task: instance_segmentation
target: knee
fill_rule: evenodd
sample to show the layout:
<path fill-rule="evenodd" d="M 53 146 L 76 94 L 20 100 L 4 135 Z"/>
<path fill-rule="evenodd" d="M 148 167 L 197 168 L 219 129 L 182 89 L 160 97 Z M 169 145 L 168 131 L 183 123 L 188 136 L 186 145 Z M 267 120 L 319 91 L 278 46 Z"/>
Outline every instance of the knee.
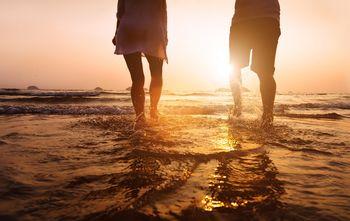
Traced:
<path fill-rule="evenodd" d="M 258 75 L 259 78 L 261 83 L 275 83 L 274 74 L 273 72 L 260 72 Z"/>
<path fill-rule="evenodd" d="M 260 80 L 260 81 L 269 82 L 274 81 L 274 75 L 275 69 L 274 67 L 268 68 L 267 67 L 263 68 L 258 68 L 252 67 L 252 70 L 257 73 Z"/>
<path fill-rule="evenodd" d="M 152 75 L 152 83 L 157 84 L 155 85 L 160 85 L 160 87 L 163 83 L 163 79 L 162 74 L 156 74 Z"/>
<path fill-rule="evenodd" d="M 144 77 L 139 77 L 141 78 L 133 79 L 132 82 L 132 86 L 133 88 L 137 88 L 137 89 L 141 88 L 143 89 L 145 81 Z"/>

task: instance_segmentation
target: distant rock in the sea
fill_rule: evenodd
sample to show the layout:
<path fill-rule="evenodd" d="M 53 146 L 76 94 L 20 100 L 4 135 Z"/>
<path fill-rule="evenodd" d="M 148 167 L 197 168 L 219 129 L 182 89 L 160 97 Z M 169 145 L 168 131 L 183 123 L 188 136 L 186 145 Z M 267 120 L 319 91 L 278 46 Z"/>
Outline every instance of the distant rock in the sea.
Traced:
<path fill-rule="evenodd" d="M 98 92 L 100 92 L 105 91 L 100 87 L 96 87 L 94 90 Z"/>
<path fill-rule="evenodd" d="M 36 86 L 29 86 L 28 85 L 27 90 L 38 90 L 40 89 Z"/>

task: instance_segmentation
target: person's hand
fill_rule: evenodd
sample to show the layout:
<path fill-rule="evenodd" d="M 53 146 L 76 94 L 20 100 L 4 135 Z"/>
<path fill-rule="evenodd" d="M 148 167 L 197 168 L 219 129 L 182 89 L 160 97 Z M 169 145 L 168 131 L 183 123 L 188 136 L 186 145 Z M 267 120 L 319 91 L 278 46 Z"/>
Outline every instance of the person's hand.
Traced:
<path fill-rule="evenodd" d="M 116 38 L 114 36 L 112 40 L 113 45 L 117 46 L 116 45 Z"/>

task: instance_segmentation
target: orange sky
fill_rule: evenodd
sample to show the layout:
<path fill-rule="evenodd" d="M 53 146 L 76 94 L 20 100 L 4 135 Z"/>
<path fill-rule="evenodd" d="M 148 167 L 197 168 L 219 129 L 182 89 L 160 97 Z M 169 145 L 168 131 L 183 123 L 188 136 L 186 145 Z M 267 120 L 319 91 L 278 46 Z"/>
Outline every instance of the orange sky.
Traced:
<path fill-rule="evenodd" d="M 42 88 L 68 88 L 75 89 L 84 88 L 91 89 L 98 86 L 108 89 L 124 89 L 130 85 L 130 78 L 122 57 L 113 55 L 114 50 L 111 40 L 114 31 L 116 0 L 62 0 L 58 1 L 38 0 L 1 0 L 0 5 L 0 25 L 1 29 L 0 54 L 0 87 L 25 87 L 29 85 L 36 85 Z M 276 76 L 279 91 L 316 92 L 350 92 L 350 62 L 348 58 L 350 33 L 350 0 L 280 0 L 282 11 L 282 34 L 279 47 L 276 68 Z M 234 0 L 168 0 L 169 22 L 169 52 L 170 63 L 165 68 L 165 89 L 210 90 L 227 85 L 228 40 L 230 21 L 234 11 Z M 256 78 L 249 78 L 245 84 L 255 85 Z"/>

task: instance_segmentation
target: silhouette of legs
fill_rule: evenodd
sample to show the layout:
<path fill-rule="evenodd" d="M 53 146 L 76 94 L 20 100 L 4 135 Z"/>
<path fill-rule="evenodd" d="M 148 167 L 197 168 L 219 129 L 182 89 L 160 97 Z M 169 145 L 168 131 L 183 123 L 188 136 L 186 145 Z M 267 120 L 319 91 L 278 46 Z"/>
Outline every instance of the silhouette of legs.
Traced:
<path fill-rule="evenodd" d="M 124 55 L 124 57 L 131 75 L 132 81 L 131 95 L 133 104 L 137 117 L 144 117 L 145 96 L 144 87 L 145 79 L 142 62 L 142 58 L 141 53 L 134 53 L 132 54 Z M 162 76 L 163 60 L 153 56 L 145 55 L 148 61 L 151 74 L 150 93 L 150 97 L 151 105 L 150 109 L 152 118 L 158 118 L 157 108 L 161 95 L 163 80 Z"/>
<path fill-rule="evenodd" d="M 233 71 L 230 76 L 230 83 L 232 94 L 234 101 L 234 105 L 235 103 L 234 109 L 233 116 L 240 116 L 242 111 L 242 100 L 241 83 L 242 85 L 241 73 L 240 69 L 236 68 L 234 68 Z"/>
<path fill-rule="evenodd" d="M 142 62 L 140 53 L 134 53 L 132 54 L 124 55 L 124 57 L 131 75 L 132 81 L 131 95 L 132 101 L 136 114 L 136 116 L 140 116 L 144 112 L 145 98 L 144 86 L 145 78 L 143 70 Z"/>
<path fill-rule="evenodd" d="M 280 31 L 279 22 L 271 18 L 263 18 L 232 24 L 230 36 L 230 47 L 231 63 L 236 65 L 236 68 L 242 68 L 250 65 L 251 70 L 258 74 L 260 81 L 260 88 L 263 106 L 262 127 L 266 128 L 271 126 L 273 121 L 273 112 L 276 90 L 276 83 L 273 76 L 275 71 L 275 62 L 276 52 Z M 240 93 L 241 86 L 237 82 L 241 83 L 240 74 L 239 70 L 235 70 L 231 78 L 231 86 L 236 108 L 241 106 L 241 91 Z M 252 50 L 251 62 L 249 62 L 251 52 Z"/>
<path fill-rule="evenodd" d="M 257 34 L 258 38 L 254 43 L 252 59 L 252 64 L 251 69 L 257 73 L 260 80 L 260 89 L 263 106 L 262 122 L 261 126 L 266 129 L 272 126 L 273 120 L 273 114 L 274 106 L 276 91 L 276 82 L 274 78 L 275 66 L 275 62 L 276 52 L 278 41 L 280 34 L 279 26 L 273 22 L 272 24 L 266 23 L 265 26 L 265 32 Z"/>
<path fill-rule="evenodd" d="M 162 71 L 163 65 L 163 60 L 156 57 L 154 57 L 146 55 L 146 57 L 149 63 L 149 66 L 151 74 L 150 93 L 150 112 L 151 118 L 156 119 L 158 118 L 158 113 L 157 108 L 161 95 L 163 83 Z"/>
<path fill-rule="evenodd" d="M 272 125 L 273 119 L 273 114 L 274 104 L 276 92 L 276 83 L 274 78 L 272 74 L 267 74 L 265 75 L 259 75 L 260 81 L 260 89 L 262 100 L 263 105 L 262 126 L 264 128 L 270 127 Z"/>

